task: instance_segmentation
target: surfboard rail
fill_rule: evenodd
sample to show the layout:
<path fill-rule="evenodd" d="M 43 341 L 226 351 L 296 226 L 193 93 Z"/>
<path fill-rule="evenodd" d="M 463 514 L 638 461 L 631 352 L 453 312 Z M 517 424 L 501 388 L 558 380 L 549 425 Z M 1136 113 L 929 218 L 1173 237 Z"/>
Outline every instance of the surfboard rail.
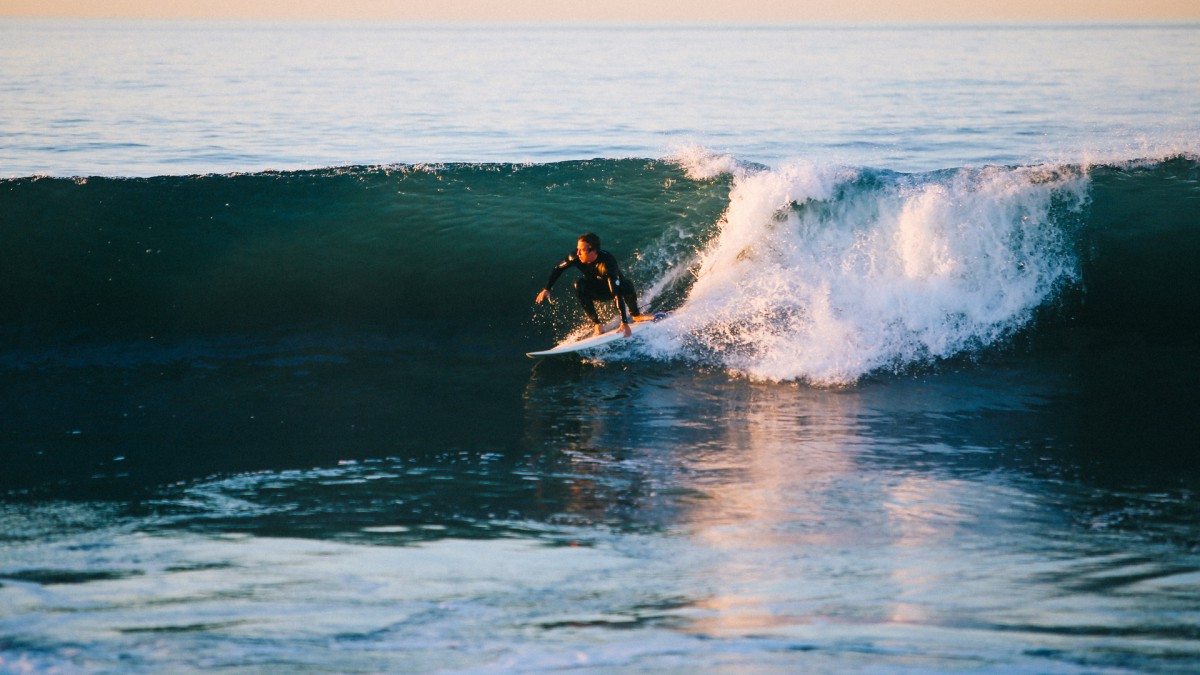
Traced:
<path fill-rule="evenodd" d="M 537 358 L 573 354 L 593 350 L 609 344 L 624 337 L 619 325 L 615 325 L 610 330 L 607 325 L 605 331 L 598 335 L 591 335 L 578 339 L 568 339 L 549 349 L 540 351 L 529 352 L 525 355 L 530 358 Z M 637 317 L 630 326 L 631 332 L 635 335 L 649 325 L 665 319 L 668 315 L 662 311 L 651 316 Z"/>

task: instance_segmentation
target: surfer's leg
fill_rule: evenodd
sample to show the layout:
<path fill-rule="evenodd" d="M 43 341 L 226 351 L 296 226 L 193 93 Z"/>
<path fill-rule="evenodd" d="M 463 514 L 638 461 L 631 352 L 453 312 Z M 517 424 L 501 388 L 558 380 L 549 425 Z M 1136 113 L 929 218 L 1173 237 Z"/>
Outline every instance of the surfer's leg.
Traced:
<path fill-rule="evenodd" d="M 641 314 L 638 307 L 636 287 L 622 275 L 620 285 L 622 298 L 631 317 L 636 317 Z"/>
<path fill-rule="evenodd" d="M 594 324 L 600 324 L 597 312 L 595 306 L 595 299 L 592 289 L 585 279 L 581 278 L 576 280 L 574 286 L 580 303 L 584 312 Z"/>

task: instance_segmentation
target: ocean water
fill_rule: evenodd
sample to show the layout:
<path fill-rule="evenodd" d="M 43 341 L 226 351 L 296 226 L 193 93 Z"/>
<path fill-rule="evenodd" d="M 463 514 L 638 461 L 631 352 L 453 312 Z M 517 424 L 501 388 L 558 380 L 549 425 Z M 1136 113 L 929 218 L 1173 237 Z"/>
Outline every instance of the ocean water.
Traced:
<path fill-rule="evenodd" d="M 909 27 L 412 26 L 380 24 L 4 21 L 0 22 L 0 567 L 0 672 L 973 672 L 996 673 L 1193 672 L 1200 668 L 1200 462 L 1195 388 L 1200 381 L 1200 27 L 1193 25 Z M 550 270 L 584 230 L 597 231 L 639 288 L 643 307 L 672 313 L 640 338 L 586 358 L 534 361 L 524 357 L 583 328 L 565 278 L 548 306 L 532 303 Z"/>

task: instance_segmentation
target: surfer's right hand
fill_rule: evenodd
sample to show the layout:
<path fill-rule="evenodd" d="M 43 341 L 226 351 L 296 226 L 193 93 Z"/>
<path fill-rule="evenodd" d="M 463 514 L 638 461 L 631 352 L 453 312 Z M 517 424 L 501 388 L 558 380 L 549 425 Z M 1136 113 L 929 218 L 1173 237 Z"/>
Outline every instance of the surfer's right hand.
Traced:
<path fill-rule="evenodd" d="M 550 293 L 548 289 L 543 289 L 538 295 L 536 299 L 536 303 L 540 304 L 545 300 L 550 300 Z"/>

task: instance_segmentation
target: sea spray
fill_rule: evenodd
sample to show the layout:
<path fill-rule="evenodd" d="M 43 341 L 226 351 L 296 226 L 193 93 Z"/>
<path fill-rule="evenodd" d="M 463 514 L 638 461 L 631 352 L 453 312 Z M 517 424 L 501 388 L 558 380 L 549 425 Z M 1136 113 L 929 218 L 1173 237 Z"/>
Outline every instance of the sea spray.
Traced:
<path fill-rule="evenodd" d="M 1078 278 L 1079 261 L 1058 214 L 1080 212 L 1088 203 L 1089 178 L 1085 171 L 1063 167 L 981 168 L 912 175 L 798 163 L 771 170 L 737 170 L 728 209 L 694 265 L 696 280 L 668 330 L 649 345 L 659 355 L 685 354 L 761 380 L 801 380 L 821 385 L 845 385 L 881 369 L 899 369 L 993 345 L 1028 323 L 1035 309 Z"/>

